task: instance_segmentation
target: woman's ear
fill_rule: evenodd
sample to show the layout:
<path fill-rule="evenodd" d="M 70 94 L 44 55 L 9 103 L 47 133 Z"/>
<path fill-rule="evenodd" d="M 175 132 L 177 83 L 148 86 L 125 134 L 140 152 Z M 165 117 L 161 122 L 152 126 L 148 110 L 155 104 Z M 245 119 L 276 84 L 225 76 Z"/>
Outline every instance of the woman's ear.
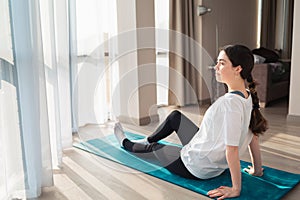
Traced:
<path fill-rule="evenodd" d="M 242 71 L 242 67 L 239 65 L 233 69 L 237 70 L 235 71 L 239 73 Z"/>

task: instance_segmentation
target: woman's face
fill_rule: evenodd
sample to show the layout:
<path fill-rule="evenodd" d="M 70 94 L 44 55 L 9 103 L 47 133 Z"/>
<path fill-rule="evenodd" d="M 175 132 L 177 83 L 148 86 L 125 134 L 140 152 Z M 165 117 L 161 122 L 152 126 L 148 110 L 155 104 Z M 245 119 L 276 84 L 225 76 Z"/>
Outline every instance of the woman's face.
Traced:
<path fill-rule="evenodd" d="M 218 56 L 217 63 L 215 67 L 216 73 L 215 71 L 216 79 L 217 81 L 223 83 L 227 84 L 231 82 L 239 72 L 239 71 L 238 67 L 234 67 L 226 54 L 224 50 L 221 50 Z"/>

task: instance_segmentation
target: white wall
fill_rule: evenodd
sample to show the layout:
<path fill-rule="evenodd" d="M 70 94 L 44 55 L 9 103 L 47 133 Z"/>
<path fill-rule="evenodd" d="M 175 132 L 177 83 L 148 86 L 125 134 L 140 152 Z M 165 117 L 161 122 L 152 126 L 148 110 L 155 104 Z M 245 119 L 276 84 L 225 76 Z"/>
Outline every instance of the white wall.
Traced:
<path fill-rule="evenodd" d="M 300 30 L 300 2 L 298 1 L 294 1 L 294 16 L 293 37 L 292 55 L 291 62 L 291 75 L 290 90 L 289 111 L 289 116 L 295 116 L 300 119 L 300 106 L 299 102 L 300 102 L 299 88 L 300 84 L 300 80 L 298 76 L 300 73 L 300 65 L 299 67 L 300 60 L 300 56 L 299 58 L 300 52 L 300 34 L 299 36 Z"/>
<path fill-rule="evenodd" d="M 120 113 L 119 120 L 123 122 L 135 123 L 139 125 L 144 125 L 151 121 L 157 117 L 156 98 L 156 75 L 155 66 L 155 30 L 148 27 L 155 27 L 154 16 L 154 0 L 131 0 L 129 1 L 117 0 L 118 25 L 118 57 L 120 78 L 119 82 L 120 94 L 122 98 L 120 104 Z"/>
<path fill-rule="evenodd" d="M 117 0 L 118 32 L 121 36 L 125 32 L 129 32 L 128 41 L 124 42 L 123 37 L 118 36 L 118 44 L 119 52 L 126 52 L 118 59 L 119 65 L 120 80 L 118 84 L 119 84 L 120 94 L 122 97 L 122 101 L 120 101 L 120 114 L 119 118 L 124 121 L 121 116 L 130 116 L 131 118 L 138 119 L 139 117 L 139 104 L 138 93 L 136 90 L 133 92 L 134 89 L 138 89 L 138 76 L 136 68 L 138 64 L 137 63 L 137 51 L 136 34 L 134 30 L 136 29 L 136 4 L 135 0 L 124 1 L 122 0 Z M 126 54 L 127 51 L 122 49 L 127 49 L 132 51 Z M 129 44 L 131 48 L 128 48 Z"/>

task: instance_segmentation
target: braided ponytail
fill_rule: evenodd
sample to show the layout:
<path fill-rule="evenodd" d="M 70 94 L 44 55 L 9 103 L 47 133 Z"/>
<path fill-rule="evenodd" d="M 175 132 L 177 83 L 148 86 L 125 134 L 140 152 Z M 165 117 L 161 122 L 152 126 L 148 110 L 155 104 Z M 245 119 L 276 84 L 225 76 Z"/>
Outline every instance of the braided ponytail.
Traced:
<path fill-rule="evenodd" d="M 253 104 L 253 108 L 251 114 L 251 118 L 249 127 L 253 134 L 257 135 L 262 134 L 268 129 L 268 125 L 267 121 L 260 112 L 259 99 L 257 95 L 256 89 L 256 85 L 257 85 L 255 81 L 254 82 L 251 73 L 249 77 L 248 75 L 247 82 L 249 83 L 248 88 L 249 88 L 252 99 Z"/>

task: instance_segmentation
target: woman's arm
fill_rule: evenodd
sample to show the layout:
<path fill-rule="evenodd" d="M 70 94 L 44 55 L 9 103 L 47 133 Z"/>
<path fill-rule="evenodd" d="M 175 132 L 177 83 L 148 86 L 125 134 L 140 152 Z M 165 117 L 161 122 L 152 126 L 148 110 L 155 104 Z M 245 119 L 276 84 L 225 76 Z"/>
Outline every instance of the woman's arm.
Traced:
<path fill-rule="evenodd" d="M 237 191 L 240 192 L 241 188 L 241 177 L 239 153 L 238 146 L 226 146 L 226 157 L 228 164 L 231 176 L 232 184 L 232 188 Z"/>
<path fill-rule="evenodd" d="M 208 192 L 209 197 L 220 197 L 217 199 L 222 199 L 230 197 L 236 197 L 240 195 L 241 187 L 241 177 L 240 166 L 239 153 L 238 146 L 226 146 L 226 157 L 228 164 L 231 176 L 232 183 L 232 187 L 230 187 L 222 186 L 216 189 L 212 190 Z"/>
<path fill-rule="evenodd" d="M 255 135 L 254 135 L 249 145 L 249 151 L 251 158 L 252 164 L 253 165 L 248 167 L 250 168 L 245 169 L 245 171 L 252 175 L 257 176 L 261 176 L 263 175 L 263 171 L 262 164 L 260 148 L 259 141 L 259 137 Z"/>

